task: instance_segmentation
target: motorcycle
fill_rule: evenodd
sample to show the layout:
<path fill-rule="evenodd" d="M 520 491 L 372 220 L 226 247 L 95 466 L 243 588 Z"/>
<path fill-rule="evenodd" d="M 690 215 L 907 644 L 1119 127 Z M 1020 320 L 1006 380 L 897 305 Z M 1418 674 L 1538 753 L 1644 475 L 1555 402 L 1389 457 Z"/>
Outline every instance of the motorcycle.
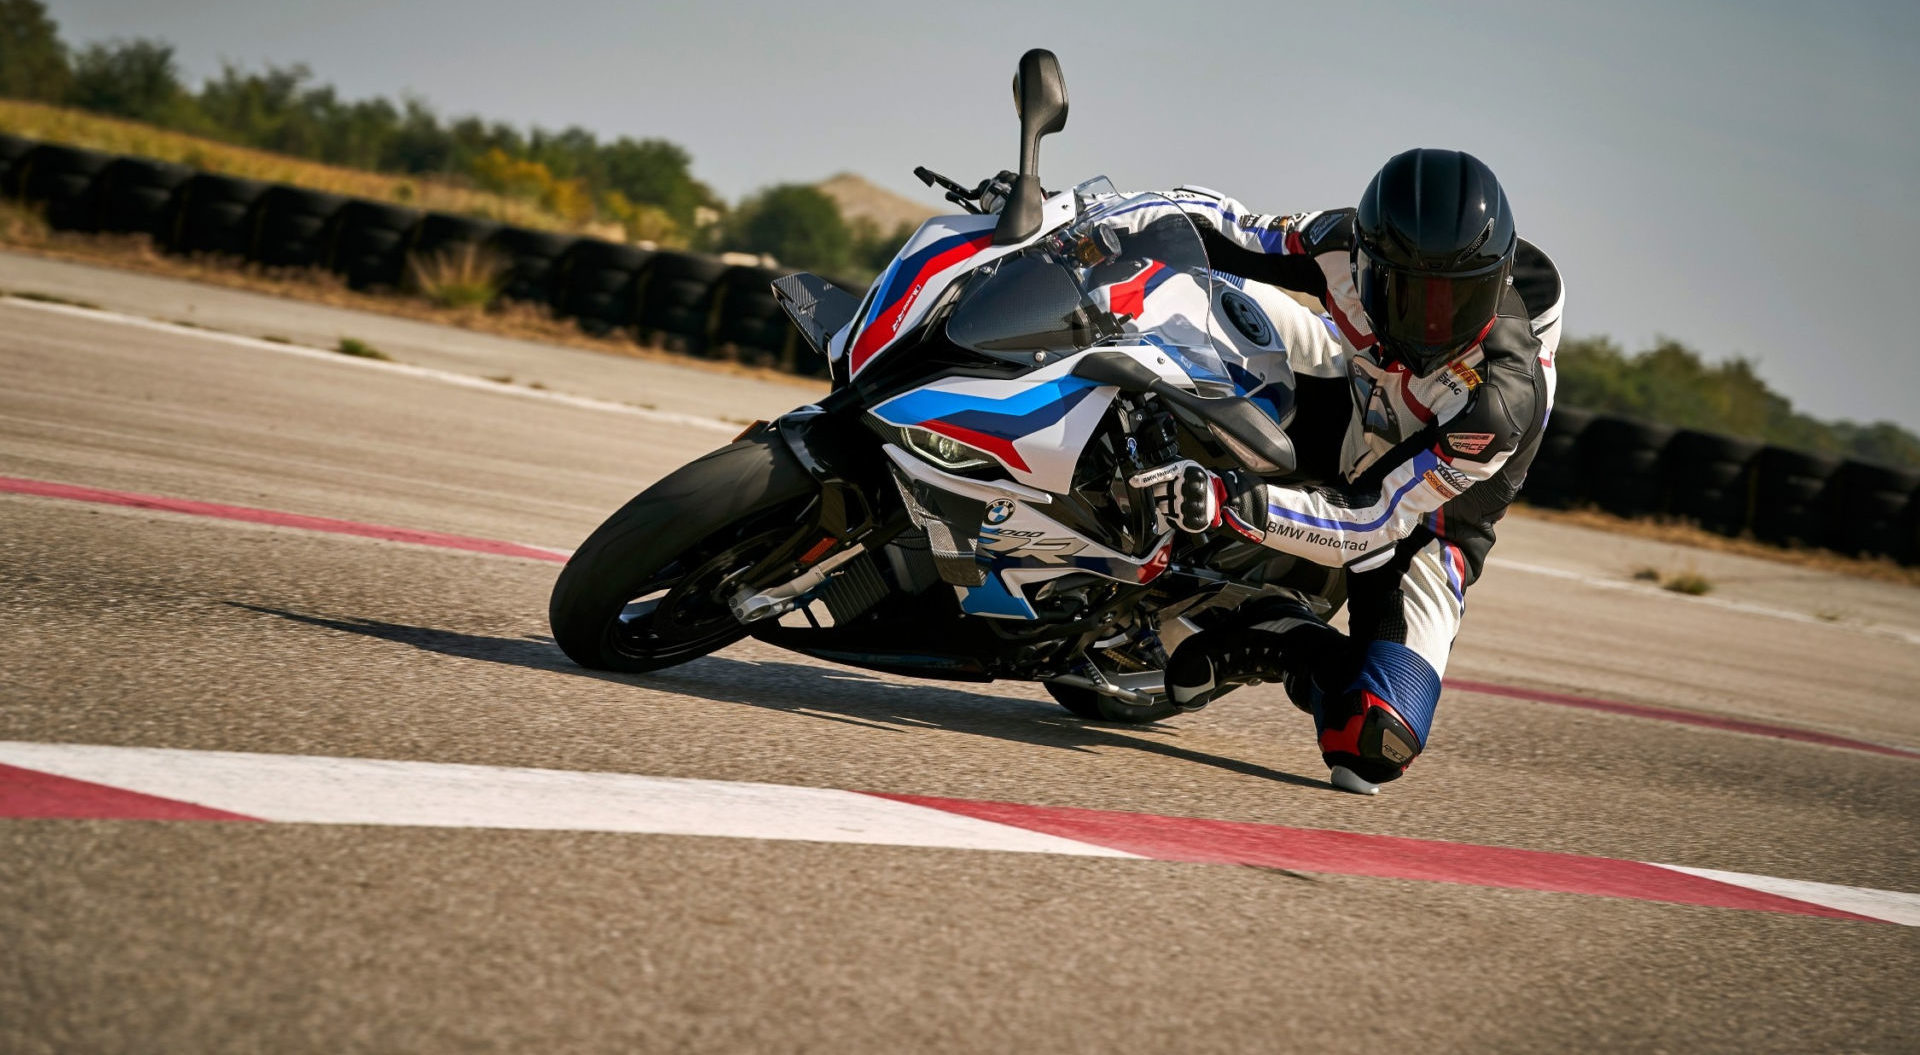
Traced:
<path fill-rule="evenodd" d="M 1150 723 L 1176 711 L 1163 686 L 1168 653 L 1180 640 L 1253 600 L 1281 593 L 1293 560 L 1228 532 L 1188 533 L 1168 525 L 1142 475 L 1179 460 L 1276 476 L 1293 471 L 1290 377 L 1249 399 L 1216 349 L 1216 336 L 1260 340 L 1259 308 L 1210 271 L 1201 237 L 1176 203 L 1156 194 L 1120 194 L 1103 178 L 1049 194 L 1038 181 L 1040 139 L 1065 127 L 1068 100 L 1056 57 L 1040 49 L 1023 55 L 1013 86 L 1021 130 L 1020 169 L 970 189 L 922 168 L 916 173 L 966 211 L 926 221 L 861 299 L 804 272 L 776 280 L 775 294 L 808 344 L 831 362 L 832 391 L 668 475 L 617 511 L 580 546 L 558 578 L 549 607 L 555 641 L 585 667 L 639 673 L 687 662 L 746 637 L 851 667 L 945 680 L 1038 680 L 1065 709 L 1087 720 Z"/>

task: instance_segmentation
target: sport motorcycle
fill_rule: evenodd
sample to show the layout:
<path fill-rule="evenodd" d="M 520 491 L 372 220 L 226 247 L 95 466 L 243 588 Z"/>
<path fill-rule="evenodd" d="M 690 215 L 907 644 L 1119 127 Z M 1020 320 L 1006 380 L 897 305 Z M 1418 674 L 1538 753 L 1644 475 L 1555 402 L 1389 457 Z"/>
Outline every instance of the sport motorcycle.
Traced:
<path fill-rule="evenodd" d="M 1246 468 L 1270 478 L 1293 472 L 1292 379 L 1267 378 L 1258 401 L 1248 397 L 1215 342 L 1275 340 L 1255 304 L 1210 270 L 1201 238 L 1184 212 L 1163 195 L 1119 193 L 1103 178 L 1049 194 L 1037 175 L 1040 139 L 1065 127 L 1068 105 L 1058 61 L 1038 49 L 1023 56 L 1013 83 L 1021 134 L 1019 169 L 969 188 L 923 168 L 915 172 L 964 211 L 926 221 L 861 298 L 805 272 L 776 280 L 775 294 L 808 345 L 831 363 L 831 391 L 673 472 L 628 502 L 588 537 L 561 572 L 549 603 L 554 639 L 570 658 L 589 668 L 642 673 L 690 661 L 750 635 L 783 649 L 855 667 L 945 680 L 1037 680 L 1071 713 L 1090 720 L 1145 723 L 1174 713 L 1162 676 L 1170 649 L 1243 605 L 1284 591 L 1294 560 L 1227 531 L 1180 531 L 1154 489 L 1161 468 L 1185 460 L 1213 469 Z"/>

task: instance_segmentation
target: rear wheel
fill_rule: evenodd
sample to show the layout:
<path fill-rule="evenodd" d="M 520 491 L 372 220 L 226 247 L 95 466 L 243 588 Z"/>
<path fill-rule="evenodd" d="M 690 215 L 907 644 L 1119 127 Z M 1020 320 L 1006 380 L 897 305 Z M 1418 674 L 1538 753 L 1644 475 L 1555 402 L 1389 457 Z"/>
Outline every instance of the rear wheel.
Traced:
<path fill-rule="evenodd" d="M 747 631 L 727 606 L 737 578 L 793 536 L 797 517 L 816 490 L 812 480 L 777 439 L 760 437 L 731 444 L 679 469 L 629 502 L 596 530 L 567 563 L 555 585 L 548 612 L 555 639 L 566 655 L 588 668 L 633 672 L 654 671 L 706 655 L 745 636 Z"/>

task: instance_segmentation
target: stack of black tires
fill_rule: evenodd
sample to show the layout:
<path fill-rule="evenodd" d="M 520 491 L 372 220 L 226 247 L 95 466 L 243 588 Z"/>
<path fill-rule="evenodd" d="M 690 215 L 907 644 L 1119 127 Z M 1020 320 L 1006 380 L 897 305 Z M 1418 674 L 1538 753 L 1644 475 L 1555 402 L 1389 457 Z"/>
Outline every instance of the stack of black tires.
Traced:
<path fill-rule="evenodd" d="M 0 195 L 34 205 L 53 229 L 86 233 L 148 235 L 164 252 L 227 258 L 276 269 L 318 269 L 330 272 L 351 289 L 416 291 L 448 272 L 491 274 L 499 298 L 537 306 L 600 336 L 624 335 L 694 355 L 719 357 L 820 377 L 827 365 L 804 346 L 771 295 L 770 282 L 785 271 L 732 265 L 710 257 L 603 241 L 217 174 L 152 159 L 120 156 L 0 134 Z"/>
<path fill-rule="evenodd" d="M 1776 545 L 1826 548 L 1849 555 L 1890 558 L 1907 564 L 1920 563 L 1920 474 L 1852 460 L 1767 445 L 1759 441 L 1681 429 L 1557 406 L 1521 494 L 1528 503 L 1554 508 L 1593 507 L 1625 517 L 1659 516 L 1683 520 L 1724 536 L 1750 536 Z"/>

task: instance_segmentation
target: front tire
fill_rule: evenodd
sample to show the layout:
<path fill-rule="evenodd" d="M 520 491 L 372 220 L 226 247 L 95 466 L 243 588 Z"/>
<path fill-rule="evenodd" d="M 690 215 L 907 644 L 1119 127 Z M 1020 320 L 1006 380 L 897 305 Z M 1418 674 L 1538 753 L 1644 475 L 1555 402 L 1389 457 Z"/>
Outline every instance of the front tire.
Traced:
<path fill-rule="evenodd" d="M 561 571 L 550 600 L 549 619 L 556 643 L 575 662 L 592 669 L 638 673 L 670 667 L 716 651 L 748 634 L 727 606 L 728 577 L 756 563 L 797 531 L 796 518 L 818 487 L 777 437 L 764 434 L 721 448 L 673 472 L 631 500 L 590 535 Z"/>

